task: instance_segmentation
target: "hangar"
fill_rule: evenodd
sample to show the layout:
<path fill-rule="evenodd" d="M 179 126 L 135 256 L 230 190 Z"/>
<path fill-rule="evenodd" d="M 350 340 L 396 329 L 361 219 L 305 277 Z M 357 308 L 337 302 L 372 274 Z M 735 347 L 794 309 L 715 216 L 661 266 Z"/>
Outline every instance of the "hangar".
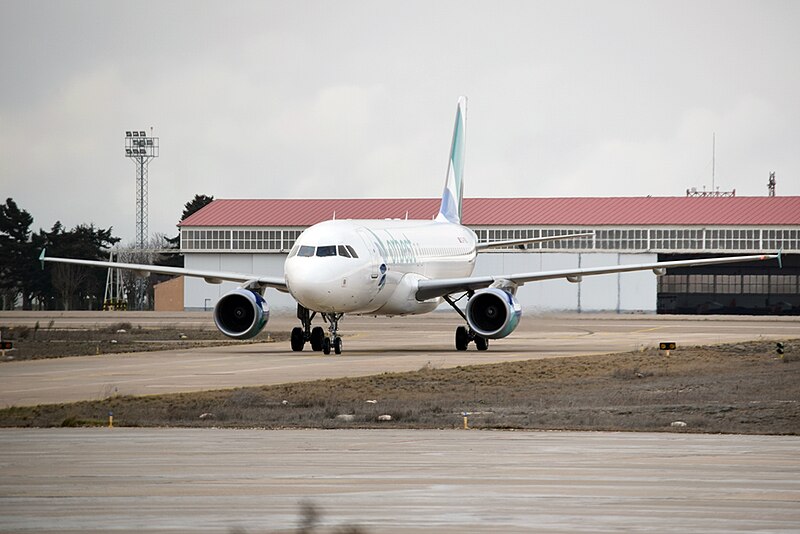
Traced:
<path fill-rule="evenodd" d="M 474 230 L 481 241 L 496 241 L 592 231 L 593 237 L 534 244 L 523 248 L 480 253 L 474 274 L 500 274 L 717 256 L 783 251 L 782 266 L 735 264 L 669 270 L 664 277 L 645 272 L 589 277 L 578 283 L 556 280 L 521 286 L 517 296 L 525 311 L 548 311 L 674 313 L 800 314 L 800 196 L 771 197 L 684 197 L 518 198 L 464 198 L 464 224 Z M 441 199 L 217 199 L 180 223 L 181 250 L 188 268 L 282 275 L 284 259 L 303 229 L 327 219 L 430 219 L 437 211 Z M 213 286 L 199 279 L 184 279 L 184 309 L 212 309 L 217 299 L 235 287 L 231 282 Z M 288 295 L 269 291 L 267 299 L 272 309 L 294 309 L 295 303 Z"/>

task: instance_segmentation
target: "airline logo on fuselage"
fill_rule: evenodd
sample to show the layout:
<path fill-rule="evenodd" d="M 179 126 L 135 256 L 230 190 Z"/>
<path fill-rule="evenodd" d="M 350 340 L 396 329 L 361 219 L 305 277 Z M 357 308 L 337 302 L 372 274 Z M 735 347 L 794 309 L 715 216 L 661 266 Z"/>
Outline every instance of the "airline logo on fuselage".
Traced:
<path fill-rule="evenodd" d="M 400 238 L 395 237 L 387 230 L 382 230 L 386 235 L 388 239 L 383 240 L 376 232 L 368 228 L 365 229 L 375 238 L 375 245 L 379 253 L 386 263 L 398 265 L 399 264 L 417 264 L 418 260 L 412 241 L 404 235 Z"/>

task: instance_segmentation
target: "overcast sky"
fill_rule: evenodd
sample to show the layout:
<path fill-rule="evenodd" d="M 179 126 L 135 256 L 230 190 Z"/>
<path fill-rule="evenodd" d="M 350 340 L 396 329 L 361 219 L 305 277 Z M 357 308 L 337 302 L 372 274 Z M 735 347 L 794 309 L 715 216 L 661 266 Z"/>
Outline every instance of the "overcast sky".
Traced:
<path fill-rule="evenodd" d="M 439 197 L 442 190 L 457 97 L 468 95 L 465 189 L 466 196 L 683 196 L 687 187 L 712 187 L 712 135 L 716 133 L 716 185 L 744 196 L 765 196 L 769 171 L 776 171 L 778 195 L 800 195 L 800 1 L 445 2 L 313 1 L 0 1 L 0 202 L 10 196 L 35 217 L 34 228 L 90 222 L 113 229 L 126 242 L 133 241 L 135 224 L 135 167 L 124 155 L 124 130 L 153 128 L 161 143 L 161 156 L 150 164 L 149 231 L 174 235 L 183 204 L 197 193 L 223 198 Z"/>

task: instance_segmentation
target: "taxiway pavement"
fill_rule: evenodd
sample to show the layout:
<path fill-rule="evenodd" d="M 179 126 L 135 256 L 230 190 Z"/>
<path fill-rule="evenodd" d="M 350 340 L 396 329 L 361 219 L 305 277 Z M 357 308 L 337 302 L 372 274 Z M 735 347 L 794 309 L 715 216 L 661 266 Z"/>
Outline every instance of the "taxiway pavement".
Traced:
<path fill-rule="evenodd" d="M 567 315 L 525 316 L 512 336 L 491 342 L 488 352 L 477 352 L 472 344 L 467 352 L 454 351 L 454 330 L 461 320 L 453 313 L 435 313 L 424 316 L 390 318 L 346 317 L 341 326 L 344 339 L 344 354 L 337 356 L 311 352 L 309 347 L 302 353 L 291 352 L 287 342 L 232 345 L 219 347 L 0 363 L 0 406 L 18 406 L 102 399 L 114 395 L 141 395 L 219 389 L 415 370 L 424 366 L 447 367 L 530 359 L 629 351 L 655 346 L 661 341 L 676 341 L 681 346 L 735 342 L 747 340 L 800 338 L 800 322 L 793 318 L 769 317 L 690 317 L 619 315 Z M 56 326 L 87 327 L 122 317 L 135 325 L 174 324 L 211 328 L 210 314 L 112 314 L 84 313 L 60 314 L 53 319 Z M 290 316 L 276 316 L 267 325 L 267 331 L 288 331 L 298 322 Z M 35 316 L 43 325 L 47 315 L 12 314 L 0 314 L 2 324 L 23 324 Z"/>
<path fill-rule="evenodd" d="M 346 526 L 359 526 L 364 533 L 422 532 L 652 532 L 667 533 L 796 532 L 800 521 L 800 437 L 675 434 L 375 430 L 371 431 L 164 429 L 94 429 L 0 430 L 0 531 L 33 533 L 238 532 L 255 534 L 292 531 L 303 523 L 301 508 L 313 506 L 318 516 L 316 533 L 343 532 Z"/>

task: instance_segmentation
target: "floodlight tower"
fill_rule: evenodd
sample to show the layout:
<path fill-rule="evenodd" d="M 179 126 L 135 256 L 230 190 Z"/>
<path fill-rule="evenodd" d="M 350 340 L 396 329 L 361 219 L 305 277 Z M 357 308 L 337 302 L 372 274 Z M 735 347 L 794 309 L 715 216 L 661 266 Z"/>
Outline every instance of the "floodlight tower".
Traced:
<path fill-rule="evenodd" d="M 153 137 L 151 127 L 151 135 L 147 136 L 146 131 L 136 130 L 126 131 L 125 144 L 125 156 L 131 159 L 136 167 L 136 225 L 135 248 L 141 250 L 145 249 L 148 238 L 148 169 L 150 161 L 159 156 L 159 137 Z"/>
<path fill-rule="evenodd" d="M 142 253 L 146 248 L 148 244 L 148 169 L 150 161 L 159 156 L 159 138 L 153 136 L 152 129 L 149 137 L 145 131 L 139 130 L 126 131 L 125 142 L 125 156 L 133 161 L 136 168 L 136 231 L 134 248 L 136 252 Z M 145 309 L 147 294 L 147 283 L 143 278 L 137 277 L 134 284 L 133 307 L 138 310 Z"/>

